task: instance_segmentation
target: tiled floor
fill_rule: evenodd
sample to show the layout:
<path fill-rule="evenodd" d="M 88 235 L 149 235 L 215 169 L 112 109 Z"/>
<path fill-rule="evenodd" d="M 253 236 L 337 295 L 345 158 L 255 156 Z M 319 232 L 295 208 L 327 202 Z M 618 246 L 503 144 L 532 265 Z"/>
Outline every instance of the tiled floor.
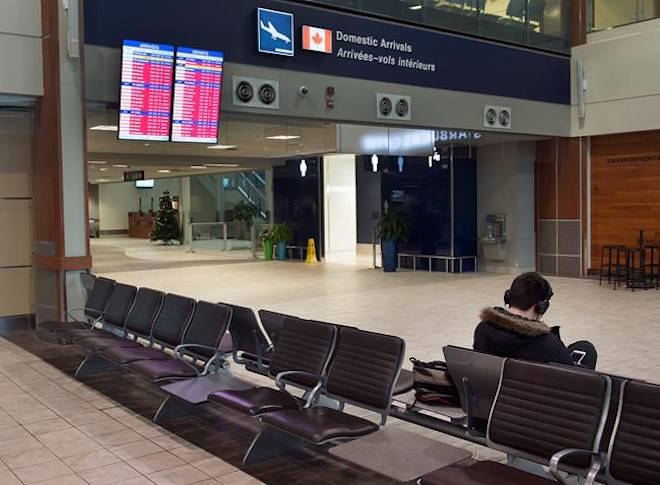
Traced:
<path fill-rule="evenodd" d="M 4 339 L 0 339 L 0 485 L 22 484 L 65 485 L 89 484 L 94 485 L 135 485 L 150 484 L 165 485 L 212 484 L 232 485 L 261 483 L 220 459 L 155 425 L 34 356 Z"/>

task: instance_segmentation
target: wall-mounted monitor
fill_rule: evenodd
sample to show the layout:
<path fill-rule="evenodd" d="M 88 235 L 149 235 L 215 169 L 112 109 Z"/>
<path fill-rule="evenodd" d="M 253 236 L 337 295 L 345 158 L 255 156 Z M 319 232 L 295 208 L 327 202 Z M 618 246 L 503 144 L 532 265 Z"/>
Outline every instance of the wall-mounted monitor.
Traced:
<path fill-rule="evenodd" d="M 136 180 L 135 183 L 136 188 L 145 189 L 149 189 L 154 188 L 154 183 L 155 185 L 154 179 L 147 179 L 143 180 Z"/>
<path fill-rule="evenodd" d="M 218 140 L 218 134 L 224 58 L 223 52 L 202 50 L 178 46 L 176 54 L 176 64 L 174 82 L 174 93 L 171 141 L 176 142 L 191 142 L 216 144 Z"/>
<path fill-rule="evenodd" d="M 130 40 L 124 40 L 122 48 L 121 85 L 118 139 L 126 140 L 168 141 L 170 137 L 172 93 L 172 86 L 175 50 L 173 46 Z"/>

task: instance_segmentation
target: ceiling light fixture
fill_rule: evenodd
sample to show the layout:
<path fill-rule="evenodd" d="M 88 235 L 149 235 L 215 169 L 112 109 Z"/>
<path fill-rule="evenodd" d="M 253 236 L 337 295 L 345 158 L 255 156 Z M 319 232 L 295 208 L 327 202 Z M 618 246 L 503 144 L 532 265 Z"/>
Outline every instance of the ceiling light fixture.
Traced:
<path fill-rule="evenodd" d="M 118 130 L 118 126 L 116 125 L 97 125 L 92 127 L 91 126 L 90 130 L 95 131 L 108 131 L 117 132 Z"/>
<path fill-rule="evenodd" d="M 236 145 L 226 145 L 219 144 L 215 145 L 205 147 L 208 149 L 217 150 L 234 150 L 238 148 L 238 146 Z"/>
<path fill-rule="evenodd" d="M 231 168 L 235 168 L 239 167 L 239 164 L 231 163 L 206 163 L 205 165 L 208 167 L 220 167 Z"/>
<path fill-rule="evenodd" d="M 104 172 L 110 170 L 106 167 L 101 167 L 99 170 L 99 171 Z"/>
<path fill-rule="evenodd" d="M 306 163 L 305 159 L 302 159 L 299 167 L 301 175 L 303 178 L 307 176 L 306 175 L 308 167 Z"/>
<path fill-rule="evenodd" d="M 190 169 L 200 170 L 203 170 L 207 168 L 205 165 L 192 165 L 191 164 Z"/>
<path fill-rule="evenodd" d="M 285 140 L 300 139 L 301 137 L 302 136 L 294 135 L 273 135 L 275 136 L 270 136 L 266 137 L 266 139 L 273 140 Z"/>
<path fill-rule="evenodd" d="M 429 155 L 428 158 L 428 167 L 431 168 L 433 167 L 433 155 Z"/>
<path fill-rule="evenodd" d="M 104 165 L 107 163 L 104 161 L 88 161 L 87 163 L 91 165 Z"/>
<path fill-rule="evenodd" d="M 403 156 L 399 156 L 397 160 L 398 165 L 398 169 L 399 173 L 402 173 L 404 168 L 404 158 Z"/>
<path fill-rule="evenodd" d="M 103 178 L 101 179 L 97 179 L 96 182 L 98 183 L 102 183 L 109 182 L 109 179 Z"/>
<path fill-rule="evenodd" d="M 166 173 L 171 173 L 171 170 L 167 169 L 161 169 L 157 170 L 157 173 L 168 174 Z"/>
<path fill-rule="evenodd" d="M 113 164 L 112 166 L 116 168 L 129 168 L 129 165 L 125 164 Z"/>
<path fill-rule="evenodd" d="M 422 5 L 421 5 L 417 4 L 419 5 L 414 5 L 409 7 L 410 10 L 421 10 L 423 8 Z"/>

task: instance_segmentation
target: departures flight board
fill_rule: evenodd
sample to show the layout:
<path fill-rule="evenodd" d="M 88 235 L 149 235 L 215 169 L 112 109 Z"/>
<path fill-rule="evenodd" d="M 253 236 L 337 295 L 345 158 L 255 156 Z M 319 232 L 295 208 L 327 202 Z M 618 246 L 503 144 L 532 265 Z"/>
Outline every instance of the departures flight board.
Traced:
<path fill-rule="evenodd" d="M 218 135 L 224 56 L 223 52 L 194 49 L 183 47 L 177 47 L 176 61 L 171 141 L 179 142 L 217 143 Z"/>
<path fill-rule="evenodd" d="M 175 50 L 173 46 L 129 40 L 125 40 L 123 44 L 122 57 L 119 129 L 118 138 L 124 140 L 139 140 L 168 141 L 170 137 L 172 92 Z"/>

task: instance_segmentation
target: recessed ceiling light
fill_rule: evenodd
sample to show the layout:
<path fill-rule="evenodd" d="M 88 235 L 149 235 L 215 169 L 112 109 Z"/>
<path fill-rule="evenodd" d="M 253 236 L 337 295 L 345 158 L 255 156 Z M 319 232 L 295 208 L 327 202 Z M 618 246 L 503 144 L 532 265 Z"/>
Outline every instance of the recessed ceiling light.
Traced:
<path fill-rule="evenodd" d="M 98 183 L 102 183 L 109 182 L 109 179 L 103 178 L 101 179 L 97 179 L 96 182 Z"/>
<path fill-rule="evenodd" d="M 297 139 L 301 138 L 301 136 L 295 135 L 277 135 L 273 136 L 269 136 L 265 138 L 267 139 L 272 140 L 286 140 Z"/>
<path fill-rule="evenodd" d="M 101 167 L 99 170 L 103 172 L 110 170 L 106 167 Z"/>
<path fill-rule="evenodd" d="M 104 161 L 88 161 L 87 163 L 91 165 L 103 165 L 107 163 Z"/>
<path fill-rule="evenodd" d="M 127 168 L 130 166 L 126 164 L 113 164 L 112 166 L 116 168 Z"/>
<path fill-rule="evenodd" d="M 191 164 L 190 169 L 200 170 L 203 170 L 207 168 L 205 165 L 192 165 Z"/>
<path fill-rule="evenodd" d="M 150 147 L 150 143 L 144 143 L 144 146 L 148 147 L 149 145 Z"/>
<path fill-rule="evenodd" d="M 118 126 L 116 125 L 97 125 L 92 127 L 91 126 L 90 130 L 97 131 L 108 131 L 117 132 L 118 130 Z"/>
<path fill-rule="evenodd" d="M 422 9 L 422 5 L 414 5 L 409 7 L 410 10 L 418 10 Z"/>
<path fill-rule="evenodd" d="M 162 174 L 171 173 L 171 170 L 167 169 L 160 169 L 156 171 L 159 173 L 164 173 Z"/>
<path fill-rule="evenodd" d="M 208 149 L 221 150 L 234 150 L 238 148 L 236 145 L 226 145 L 218 144 L 216 145 L 209 146 L 205 147 Z"/>
<path fill-rule="evenodd" d="M 231 163 L 206 163 L 205 165 L 208 167 L 221 167 L 234 168 L 239 167 L 239 164 Z"/>

